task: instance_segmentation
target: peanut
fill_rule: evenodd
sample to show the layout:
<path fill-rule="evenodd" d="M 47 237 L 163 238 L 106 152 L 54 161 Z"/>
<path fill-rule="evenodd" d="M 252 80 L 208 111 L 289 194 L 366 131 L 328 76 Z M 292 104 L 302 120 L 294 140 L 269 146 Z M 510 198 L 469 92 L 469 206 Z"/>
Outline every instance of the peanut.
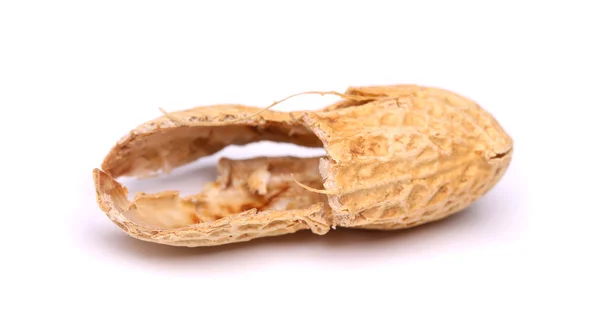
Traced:
<path fill-rule="evenodd" d="M 349 87 L 344 94 L 334 93 L 345 99 L 318 111 L 297 111 L 290 114 L 262 108 L 237 105 L 207 106 L 169 113 L 139 126 L 121 139 L 109 152 L 100 169 L 93 170 L 98 204 L 111 220 L 128 234 L 142 240 L 177 246 L 211 246 L 291 233 L 304 229 L 323 235 L 336 227 L 390 230 L 408 228 L 444 218 L 467 207 L 486 193 L 502 178 L 511 161 L 513 141 L 496 120 L 472 100 L 442 89 L 412 85 Z M 217 152 L 231 144 L 242 145 L 262 140 L 293 143 L 301 146 L 325 148 L 326 156 L 311 158 L 285 157 L 274 158 L 262 157 L 239 161 L 221 159 L 218 166 L 219 177 L 196 195 L 184 197 L 173 191 L 149 195 L 140 193 L 131 203 L 127 198 L 127 190 L 114 179 L 123 176 L 143 176 L 164 172 Z"/>

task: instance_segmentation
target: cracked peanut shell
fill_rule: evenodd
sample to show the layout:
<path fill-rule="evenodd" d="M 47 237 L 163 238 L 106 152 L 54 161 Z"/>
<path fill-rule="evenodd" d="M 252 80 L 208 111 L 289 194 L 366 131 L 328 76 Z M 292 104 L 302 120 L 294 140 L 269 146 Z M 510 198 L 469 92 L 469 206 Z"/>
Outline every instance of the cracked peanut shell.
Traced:
<path fill-rule="evenodd" d="M 344 99 L 319 111 L 296 111 L 291 113 L 264 111 L 260 108 L 238 105 L 205 106 L 171 113 L 140 125 L 125 136 L 110 150 L 100 169 L 93 170 L 98 204 L 111 220 L 128 234 L 142 240 L 177 246 L 211 246 L 291 233 L 305 229 L 321 235 L 336 227 L 390 230 L 412 227 L 444 218 L 465 208 L 489 191 L 503 176 L 512 158 L 512 140 L 495 119 L 472 100 L 442 89 L 412 85 L 391 85 L 367 87 L 351 87 L 343 94 Z M 130 202 L 126 190 L 115 179 L 122 176 L 148 176 L 165 172 L 217 152 L 231 144 L 241 145 L 264 140 L 293 143 L 300 146 L 325 148 L 326 156 L 311 158 L 287 157 L 261 157 L 237 161 L 224 158 L 219 161 L 217 181 L 208 184 L 196 195 L 182 197 L 175 190 L 154 194 L 139 193 Z"/>

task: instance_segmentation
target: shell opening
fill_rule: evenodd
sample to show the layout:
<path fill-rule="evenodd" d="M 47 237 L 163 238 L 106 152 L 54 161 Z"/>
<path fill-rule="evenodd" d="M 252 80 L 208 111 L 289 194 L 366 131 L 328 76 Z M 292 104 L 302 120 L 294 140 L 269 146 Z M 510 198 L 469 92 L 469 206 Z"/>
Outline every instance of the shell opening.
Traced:
<path fill-rule="evenodd" d="M 328 157 L 294 157 L 290 156 L 272 157 L 264 156 L 241 160 L 221 159 L 218 164 L 218 175 L 215 181 L 207 183 L 199 193 L 182 197 L 178 191 L 166 191 L 150 194 L 143 192 L 136 194 L 132 201 L 127 200 L 126 190 L 115 179 L 124 176 L 144 177 L 153 176 L 188 164 L 200 158 L 212 155 L 231 145 L 244 145 L 264 141 L 293 144 L 311 148 L 324 148 L 321 138 L 299 120 L 280 112 L 264 112 L 240 123 L 246 112 L 230 113 L 219 110 L 218 116 L 192 114 L 169 113 L 161 109 L 166 116 L 141 126 L 116 145 L 105 159 L 103 166 L 103 184 L 112 184 L 109 194 L 123 216 L 136 224 L 153 229 L 170 229 L 202 224 L 212 224 L 226 217 L 231 218 L 240 214 L 314 209 L 319 206 L 326 216 L 330 214 L 327 194 L 333 191 L 324 189 L 324 175 L 319 163 Z M 183 125 L 185 121 L 204 122 L 192 126 Z M 102 189 L 97 180 L 97 188 Z"/>

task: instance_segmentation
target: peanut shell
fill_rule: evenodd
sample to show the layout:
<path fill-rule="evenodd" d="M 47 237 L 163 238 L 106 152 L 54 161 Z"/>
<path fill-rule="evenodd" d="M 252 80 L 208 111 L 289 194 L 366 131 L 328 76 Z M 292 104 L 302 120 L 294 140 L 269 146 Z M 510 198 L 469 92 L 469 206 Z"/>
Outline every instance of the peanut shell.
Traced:
<path fill-rule="evenodd" d="M 138 126 L 115 145 L 104 160 L 102 170 L 94 169 L 94 177 L 99 206 L 113 222 L 130 235 L 142 240 L 177 246 L 206 246 L 245 241 L 260 237 L 280 235 L 306 229 L 321 235 L 338 226 L 356 228 L 390 230 L 412 227 L 444 218 L 467 207 L 486 193 L 502 178 L 512 159 L 512 140 L 495 119 L 474 102 L 464 97 L 442 89 L 412 85 L 350 87 L 341 97 L 347 98 L 318 111 L 298 111 L 286 113 L 239 105 L 220 105 L 173 112 Z M 174 190 L 151 195 L 142 193 L 129 202 L 126 189 L 114 179 L 123 176 L 145 176 L 162 173 L 217 152 L 231 144 L 241 145 L 263 140 L 291 143 L 309 147 L 323 147 L 327 154 L 321 158 L 263 157 L 239 161 L 220 159 L 218 180 L 209 184 L 197 195 L 181 197 Z"/>

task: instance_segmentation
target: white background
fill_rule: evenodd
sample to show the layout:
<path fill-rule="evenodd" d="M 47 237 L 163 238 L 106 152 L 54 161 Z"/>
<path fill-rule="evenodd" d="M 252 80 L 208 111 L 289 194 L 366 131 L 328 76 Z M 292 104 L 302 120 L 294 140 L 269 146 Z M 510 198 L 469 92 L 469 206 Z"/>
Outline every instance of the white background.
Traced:
<path fill-rule="evenodd" d="M 388 1 L 335 2 L 321 1 L 253 1 L 162 2 L 7 1 L 0 4 L 0 116 L 2 144 L 2 212 L 1 325 L 64 323 L 68 324 L 137 325 L 358 324 L 505 325 L 526 324 L 599 325 L 599 210 L 598 113 L 600 109 L 600 22 L 593 1 Z M 515 155 L 507 174 L 493 190 L 466 211 L 443 221 L 402 232 L 376 233 L 336 230 L 322 237 L 306 233 L 213 248 L 175 248 L 137 241 L 120 231 L 96 206 L 91 175 L 115 141 L 135 126 L 159 115 L 158 106 L 171 111 L 224 102 L 264 106 L 293 93 L 311 90 L 345 90 L 347 86 L 410 83 L 446 88 L 474 99 L 495 116 L 515 140 Z M 140 182 L 124 180 L 132 191 L 155 191 L 178 188 L 189 194 L 213 177 L 216 156 L 179 170 L 168 178 Z M 249 157 L 257 155 L 316 154 L 293 146 L 258 144 L 243 148 L 229 148 L 218 156 Z M 317 109 L 338 99 L 311 95 L 283 103 L 277 110 Z"/>

